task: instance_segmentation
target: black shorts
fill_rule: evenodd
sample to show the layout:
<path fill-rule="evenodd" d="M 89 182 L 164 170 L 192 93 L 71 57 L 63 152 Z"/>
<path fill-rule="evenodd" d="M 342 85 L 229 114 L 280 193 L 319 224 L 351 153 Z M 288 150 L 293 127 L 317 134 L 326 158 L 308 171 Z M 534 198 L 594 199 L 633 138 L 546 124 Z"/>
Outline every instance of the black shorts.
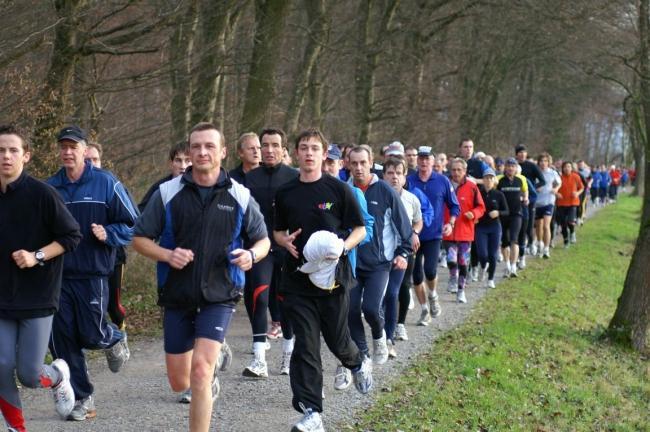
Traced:
<path fill-rule="evenodd" d="M 551 204 L 549 205 L 538 207 L 536 207 L 535 218 L 537 220 L 542 219 L 546 216 L 552 216 L 554 211 L 554 206 L 555 205 Z"/>
<path fill-rule="evenodd" d="M 565 224 L 570 225 L 575 225 L 577 218 L 577 206 L 558 206 L 556 212 L 556 217 L 557 223 L 561 226 Z"/>
<path fill-rule="evenodd" d="M 501 246 L 504 248 L 511 246 L 513 244 L 517 244 L 518 240 L 519 233 L 521 229 L 522 225 L 522 215 L 512 215 L 501 219 L 502 229 L 502 233 Z"/>

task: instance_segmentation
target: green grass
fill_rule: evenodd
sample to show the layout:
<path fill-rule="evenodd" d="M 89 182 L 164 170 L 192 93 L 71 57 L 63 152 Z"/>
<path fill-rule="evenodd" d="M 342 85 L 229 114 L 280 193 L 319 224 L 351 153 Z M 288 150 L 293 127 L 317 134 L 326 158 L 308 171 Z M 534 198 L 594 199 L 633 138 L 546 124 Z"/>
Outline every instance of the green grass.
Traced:
<path fill-rule="evenodd" d="M 398 379 L 390 385 L 391 392 L 382 394 L 371 409 L 361 414 L 357 424 L 344 426 L 345 430 L 385 431 L 650 431 L 650 369 L 647 359 L 632 351 L 611 342 L 604 335 L 620 294 L 638 230 L 638 222 L 641 199 L 622 197 L 616 205 L 605 208 L 578 231 L 578 244 L 567 251 L 556 247 L 550 261 L 532 260 L 519 279 L 504 281 L 484 298 L 467 322 L 435 342 L 430 352 L 422 356 Z"/>

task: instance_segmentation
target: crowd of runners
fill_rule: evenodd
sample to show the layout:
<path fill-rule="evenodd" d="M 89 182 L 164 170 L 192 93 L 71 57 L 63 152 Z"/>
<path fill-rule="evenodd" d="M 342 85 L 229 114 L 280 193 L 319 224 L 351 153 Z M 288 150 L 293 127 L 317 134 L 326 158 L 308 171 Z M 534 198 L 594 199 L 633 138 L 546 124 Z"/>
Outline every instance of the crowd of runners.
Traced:
<path fill-rule="evenodd" d="M 13 126 L 0 126 L 0 340 L 0 407 L 9 431 L 26 431 L 16 379 L 29 388 L 52 388 L 57 413 L 64 419 L 82 421 L 97 415 L 86 362 L 86 350 L 103 350 L 111 372 L 119 372 L 130 356 L 120 295 L 127 244 L 157 263 L 158 303 L 163 309 L 164 347 L 168 381 L 180 402 L 190 403 L 189 430 L 208 431 L 213 403 L 219 394 L 218 372 L 229 368 L 233 358 L 225 338 L 237 303 L 243 298 L 251 327 L 252 354 L 242 376 L 263 380 L 270 375 L 266 355 L 270 339 L 281 339 L 282 359 L 276 373 L 289 376 L 293 407 L 304 415 L 291 431 L 323 431 L 323 379 L 332 379 L 337 391 L 353 386 L 364 395 L 373 388 L 372 369 L 398 356 L 399 343 L 409 340 L 406 317 L 411 309 L 417 314 L 416 326 L 427 326 L 442 313 L 437 273 L 441 268 L 450 273 L 446 290 L 460 303 L 467 303 L 466 290 L 478 287 L 494 288 L 497 262 L 505 261 L 505 276 L 514 278 L 526 268 L 526 257 L 550 258 L 555 231 L 561 232 L 565 249 L 577 241 L 575 226 L 583 223 L 587 201 L 600 206 L 616 200 L 619 188 L 634 180 L 634 171 L 601 165 L 591 168 L 583 161 L 554 160 L 547 152 L 531 158 L 525 146 L 518 144 L 511 156 L 497 157 L 474 151 L 472 139 L 462 139 L 454 156 L 438 153 L 431 146 L 404 146 L 398 141 L 382 147 L 377 158 L 369 145 L 332 145 L 317 128 L 304 130 L 290 146 L 284 132 L 276 127 L 242 134 L 236 145 L 240 164 L 228 172 L 221 166 L 227 149 L 221 132 L 211 123 L 199 123 L 190 130 L 187 139 L 169 150 L 169 175 L 152 185 L 138 205 L 114 175 L 101 168 L 102 146 L 89 141 L 85 131 L 77 126 L 64 127 L 57 136 L 61 169 L 43 183 L 24 171 L 32 153 L 26 135 Z M 322 371 L 321 338 L 340 363 L 335 371 Z M 54 361 L 43 365 L 48 347 Z"/>

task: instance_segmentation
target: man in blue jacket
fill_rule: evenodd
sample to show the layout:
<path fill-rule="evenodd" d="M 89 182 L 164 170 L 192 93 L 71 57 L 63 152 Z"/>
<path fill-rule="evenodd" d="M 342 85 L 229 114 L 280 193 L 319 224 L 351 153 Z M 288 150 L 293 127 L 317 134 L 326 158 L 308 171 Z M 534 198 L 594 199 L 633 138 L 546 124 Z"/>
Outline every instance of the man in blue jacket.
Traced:
<path fill-rule="evenodd" d="M 116 249 L 130 243 L 138 211 L 122 184 L 109 172 L 92 166 L 85 158 L 87 148 L 86 133 L 76 125 L 62 128 L 57 138 L 62 168 L 46 181 L 59 193 L 70 212 L 78 222 L 83 238 L 75 250 L 67 253 L 64 257 L 63 279 L 59 311 L 54 317 L 50 347 L 54 359 L 62 358 L 68 363 L 76 402 L 69 419 L 81 421 L 95 416 L 96 412 L 92 396 L 94 389 L 89 378 L 83 349 L 103 349 L 106 355 L 109 368 L 112 372 L 118 372 L 130 356 L 125 333 L 107 320 L 108 290 L 108 277 L 114 267 Z"/>
<path fill-rule="evenodd" d="M 420 247 L 417 252 L 413 274 L 413 281 L 418 299 L 422 310 L 418 325 L 426 326 L 430 321 L 430 316 L 438 317 L 441 313 L 437 290 L 437 264 L 442 237 L 451 233 L 460 211 L 460 207 L 450 181 L 446 176 L 433 172 L 433 162 L 435 157 L 430 146 L 421 146 L 418 150 L 418 173 L 408 176 L 407 181 L 410 186 L 420 189 L 429 199 L 433 207 L 434 216 L 431 226 L 425 226 L 420 234 Z M 443 204 L 450 210 L 450 219 L 448 223 L 443 225 Z M 427 304 L 426 290 L 428 293 L 429 304 Z M 427 291 L 424 285 L 426 278 Z"/>
<path fill-rule="evenodd" d="M 349 154 L 349 164 L 352 176 L 350 182 L 363 191 L 368 205 L 368 211 L 375 220 L 371 241 L 359 247 L 357 267 L 357 284 L 350 292 L 349 324 L 352 337 L 360 350 L 367 355 L 369 351 L 367 345 L 361 316 L 362 312 L 371 329 L 373 344 L 372 363 L 383 364 L 388 360 L 388 350 L 384 325 L 384 317 L 382 305 L 388 282 L 391 267 L 403 270 L 407 269 L 407 261 L 413 250 L 411 242 L 412 228 L 406 212 L 399 196 L 387 183 L 379 181 L 378 176 L 370 172 L 373 165 L 372 151 L 369 146 L 362 145 L 352 149 Z"/>

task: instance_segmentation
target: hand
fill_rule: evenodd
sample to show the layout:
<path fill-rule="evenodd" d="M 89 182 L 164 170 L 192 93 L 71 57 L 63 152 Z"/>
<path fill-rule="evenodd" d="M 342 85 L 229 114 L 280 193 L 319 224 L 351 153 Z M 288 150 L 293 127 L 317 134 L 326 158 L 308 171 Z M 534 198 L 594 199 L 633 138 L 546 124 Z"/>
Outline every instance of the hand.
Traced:
<path fill-rule="evenodd" d="M 414 253 L 418 250 L 420 246 L 420 242 L 419 235 L 413 232 L 411 240 L 412 246 Z"/>
<path fill-rule="evenodd" d="M 171 251 L 167 261 L 170 266 L 178 270 L 182 269 L 188 264 L 193 261 L 194 257 L 193 251 L 177 247 Z"/>
<path fill-rule="evenodd" d="M 442 232 L 443 236 L 450 236 L 453 231 L 453 227 L 450 223 L 443 225 L 443 227 Z"/>
<path fill-rule="evenodd" d="M 563 199 L 563 197 L 561 193 L 557 192 L 556 195 L 557 198 L 559 199 Z"/>
<path fill-rule="evenodd" d="M 12 257 L 18 267 L 22 269 L 34 267 L 37 263 L 34 253 L 23 250 L 19 250 L 12 253 Z"/>
<path fill-rule="evenodd" d="M 246 271 L 252 268 L 253 262 L 252 255 L 249 250 L 239 248 L 232 251 L 231 254 L 234 258 L 230 260 L 231 263 L 238 266 L 241 270 Z"/>
<path fill-rule="evenodd" d="M 394 268 L 400 270 L 405 270 L 407 267 L 407 261 L 402 255 L 398 255 L 394 258 L 393 262 Z"/>
<path fill-rule="evenodd" d="M 575 198 L 579 197 L 580 194 L 576 191 L 574 191 L 573 193 L 572 191 L 572 196 Z"/>
<path fill-rule="evenodd" d="M 464 214 L 464 215 L 467 219 L 472 220 L 473 220 L 475 216 L 474 216 L 473 212 L 469 211 Z"/>
<path fill-rule="evenodd" d="M 105 229 L 102 225 L 96 224 L 92 223 L 94 224 L 91 224 L 91 228 L 92 232 L 99 241 L 104 242 L 105 242 L 107 238 L 107 234 Z"/>
<path fill-rule="evenodd" d="M 523 202 L 523 204 L 527 206 L 529 205 L 529 201 L 528 199 L 524 199 Z"/>
<path fill-rule="evenodd" d="M 499 211 L 497 210 L 493 210 L 488 213 L 488 215 L 493 219 L 497 219 L 495 218 L 499 217 Z"/>
<path fill-rule="evenodd" d="M 299 258 L 299 254 L 297 249 L 293 243 L 302 230 L 300 227 L 299 229 L 290 234 L 285 236 L 282 240 L 282 244 L 279 245 L 283 247 L 295 258 Z"/>

